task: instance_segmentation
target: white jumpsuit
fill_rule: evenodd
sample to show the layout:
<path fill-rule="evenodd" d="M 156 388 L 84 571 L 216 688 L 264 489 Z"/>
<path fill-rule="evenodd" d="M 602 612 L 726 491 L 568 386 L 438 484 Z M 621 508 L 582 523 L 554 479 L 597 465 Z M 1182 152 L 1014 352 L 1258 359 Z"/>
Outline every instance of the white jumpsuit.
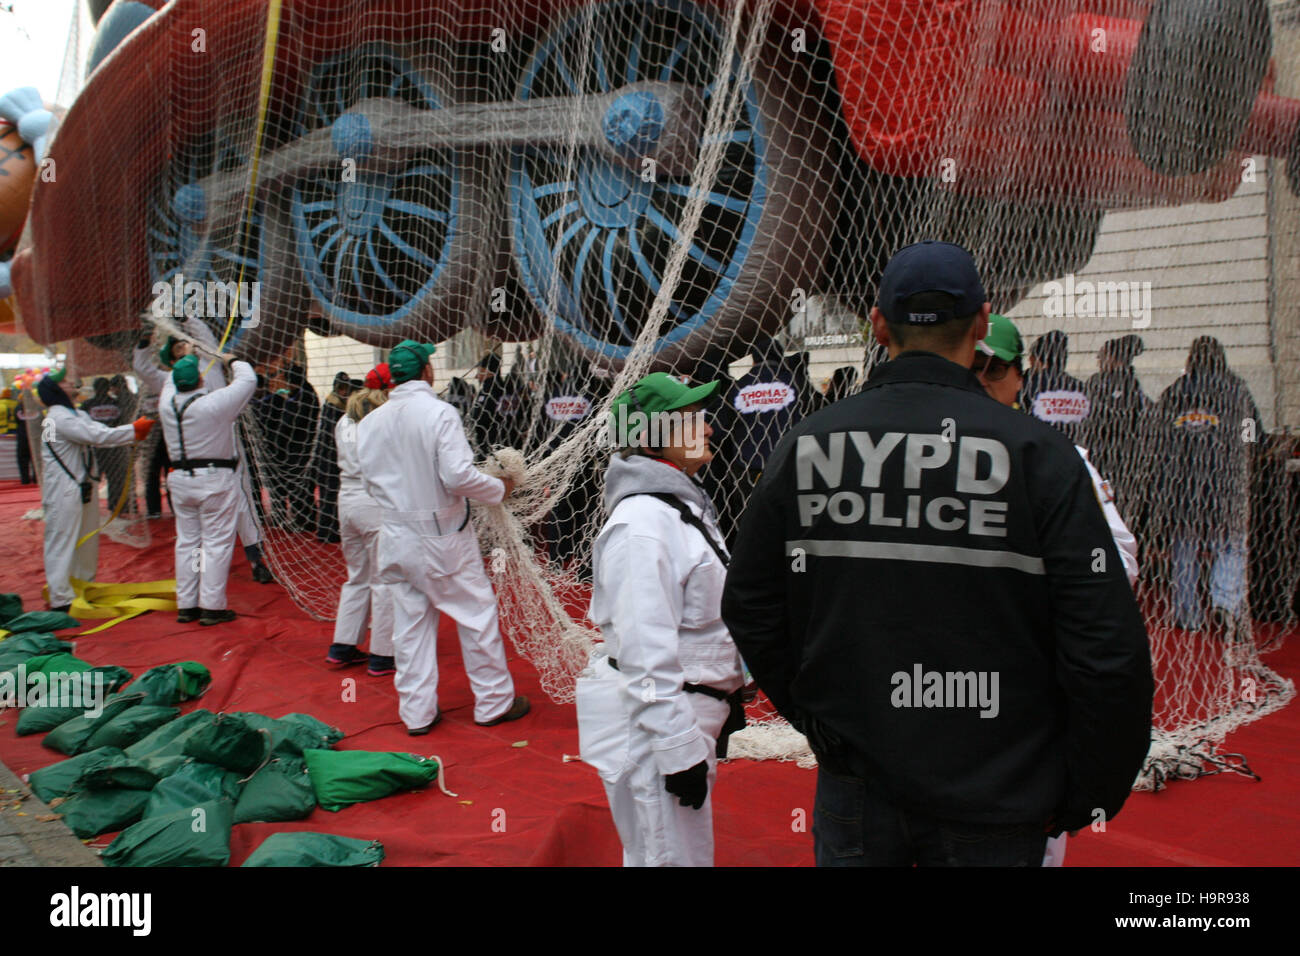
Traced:
<path fill-rule="evenodd" d="M 367 415 L 358 425 L 357 449 L 365 489 L 381 508 L 382 520 L 378 544 L 379 582 L 388 587 L 394 614 L 393 639 L 400 718 L 410 730 L 429 725 L 438 713 L 436 638 L 440 612 L 456 620 L 465 667 L 475 699 L 474 721 L 484 723 L 504 715 L 513 704 L 514 690 L 499 629 L 496 598 L 483 565 L 476 533 L 468 518 L 468 499 L 498 504 L 504 496 L 504 483 L 477 470 L 458 414 L 423 381 L 410 381 L 392 388 L 387 402 Z"/>
<path fill-rule="evenodd" d="M 198 359 L 206 390 L 213 391 L 223 388 L 227 385 L 224 368 L 220 361 L 215 359 L 219 350 L 216 337 L 204 321 L 195 317 L 188 317 L 182 323 L 183 329 L 200 343 L 195 352 Z M 236 471 L 241 491 L 236 529 L 240 542 L 245 548 L 261 544 L 261 530 L 254 516 L 251 488 L 243 453 Z M 137 348 L 133 354 L 133 368 L 142 381 L 151 387 L 158 396 L 159 408 L 170 399 L 174 391 L 170 375 L 153 360 L 152 350 Z"/>
<path fill-rule="evenodd" d="M 348 571 L 348 578 L 341 588 L 333 643 L 359 645 L 369 620 L 371 633 L 370 654 L 393 657 L 393 617 L 392 602 L 386 587 L 378 583 L 377 554 L 379 533 L 382 521 L 380 508 L 364 489 L 356 445 L 357 423 L 345 414 L 336 425 L 335 434 L 340 473 L 339 506 L 341 546 Z"/>
<path fill-rule="evenodd" d="M 70 605 L 76 595 L 69 579 L 92 581 L 96 575 L 99 538 L 96 534 L 78 548 L 77 540 L 98 528 L 99 509 L 97 488 L 88 503 L 82 503 L 79 484 L 86 477 L 90 447 L 114 447 L 129 445 L 136 437 L 131 423 L 111 428 L 94 421 L 87 413 L 56 404 L 47 410 L 42 429 L 42 502 L 44 510 L 44 564 L 50 606 Z"/>
<path fill-rule="evenodd" d="M 204 467 L 189 471 L 175 467 L 183 459 L 237 459 L 233 424 L 256 389 L 256 376 L 251 366 L 239 360 L 233 364 L 234 381 L 228 386 L 213 390 L 205 384 L 191 393 L 178 393 L 170 382 L 160 397 L 160 420 L 173 466 L 167 481 L 176 518 L 175 556 L 178 608 L 216 611 L 226 609 L 226 584 L 235 541 L 236 527 L 243 496 L 239 476 L 234 468 Z M 183 426 L 178 430 L 178 412 Z"/>
<path fill-rule="evenodd" d="M 716 779 L 716 740 L 728 716 L 729 704 L 704 694 L 685 692 L 684 683 L 704 685 L 730 693 L 743 684 L 740 656 L 720 616 L 725 567 L 701 533 L 668 504 L 635 492 L 680 490 L 692 512 L 702 519 L 717 543 L 723 540 L 701 489 L 670 465 L 639 456 L 612 461 L 607 478 L 607 499 L 613 494 L 616 504 L 594 545 L 594 585 L 589 618 L 600 628 L 605 642 L 597 647 L 588 671 L 578 681 L 577 706 L 582 757 L 600 773 L 623 848 L 625 866 L 712 866 L 713 860 L 712 795 Z M 708 797 L 699 811 L 684 805 L 665 789 L 665 776 L 689 769 L 703 760 L 708 764 Z M 636 496 L 618 498 L 620 486 Z M 617 659 L 617 671 L 608 662 Z"/>

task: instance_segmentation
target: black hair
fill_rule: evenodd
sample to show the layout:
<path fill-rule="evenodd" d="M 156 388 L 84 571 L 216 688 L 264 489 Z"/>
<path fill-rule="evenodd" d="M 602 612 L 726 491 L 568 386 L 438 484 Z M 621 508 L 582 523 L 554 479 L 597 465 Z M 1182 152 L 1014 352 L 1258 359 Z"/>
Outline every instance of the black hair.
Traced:
<path fill-rule="evenodd" d="M 933 325 L 917 325 L 887 321 L 891 340 L 901 349 L 944 352 L 961 345 L 978 313 L 966 315 Z M 945 292 L 921 292 L 904 299 L 901 304 L 901 311 L 911 313 L 953 311 L 957 305 L 957 298 Z"/>

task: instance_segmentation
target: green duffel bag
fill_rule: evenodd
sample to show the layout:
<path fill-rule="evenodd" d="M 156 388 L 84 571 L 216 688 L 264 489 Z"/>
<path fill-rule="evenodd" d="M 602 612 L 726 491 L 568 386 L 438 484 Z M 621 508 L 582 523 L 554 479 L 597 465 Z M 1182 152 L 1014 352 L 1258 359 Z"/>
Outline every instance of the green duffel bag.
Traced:
<path fill-rule="evenodd" d="M 178 708 L 143 703 L 119 714 L 101 726 L 86 743 L 87 749 L 102 746 L 114 746 L 124 749 L 164 725 L 176 719 L 180 713 Z"/>
<path fill-rule="evenodd" d="M 43 745 L 71 756 L 93 748 L 87 747 L 88 740 L 106 723 L 124 711 L 141 703 L 144 694 L 114 694 L 104 705 L 101 712 L 92 717 L 89 713 L 65 721 L 49 733 L 42 741 Z"/>
<path fill-rule="evenodd" d="M 274 757 L 251 777 L 244 786 L 235 807 L 234 822 L 283 822 L 299 820 L 309 816 L 316 807 L 316 795 L 302 757 L 285 756 Z"/>
<path fill-rule="evenodd" d="M 104 864 L 111 867 L 226 866 L 229 861 L 233 805 L 226 801 L 214 801 L 165 815 L 145 818 L 122 832 L 103 853 L 101 858 Z"/>
<path fill-rule="evenodd" d="M 126 754 L 115 748 L 102 748 L 60 761 L 30 773 L 28 784 L 39 799 L 47 803 L 55 798 L 68 796 L 75 790 L 79 780 L 85 774 L 98 769 L 127 761 Z"/>
<path fill-rule="evenodd" d="M 5 622 L 15 619 L 23 613 L 21 596 L 15 593 L 0 593 L 0 628 L 5 628 Z"/>
<path fill-rule="evenodd" d="M 215 721 L 203 728 L 187 739 L 183 752 L 188 756 L 248 776 L 265 762 L 270 753 L 270 735 L 267 731 L 255 729 L 241 719 L 225 714 L 220 714 Z"/>
<path fill-rule="evenodd" d="M 297 724 L 305 727 L 322 741 L 317 747 L 321 749 L 331 749 L 339 742 L 344 739 L 345 735 L 343 731 L 324 722 L 310 715 L 302 713 L 290 713 L 278 719 L 283 723 Z"/>
<path fill-rule="evenodd" d="M 253 712 L 234 712 L 228 716 L 240 719 L 255 729 L 267 731 L 270 737 L 270 745 L 273 753 L 300 757 L 304 749 L 312 748 L 327 749 L 343 737 L 343 733 L 316 720 L 316 727 L 291 718 L 300 718 L 307 715 L 289 715 L 285 718 L 275 719 Z"/>
<path fill-rule="evenodd" d="M 367 841 L 322 833 L 306 832 L 274 833 L 260 844 L 244 863 L 243 867 L 377 867 L 384 858 L 384 847 L 379 841 Z"/>
<path fill-rule="evenodd" d="M 16 670 L 18 666 L 33 657 L 72 651 L 72 644 L 62 641 L 47 633 L 28 633 L 11 636 L 0 642 L 0 674 Z"/>
<path fill-rule="evenodd" d="M 81 626 L 80 621 L 61 611 L 32 611 L 18 616 L 8 621 L 3 625 L 3 629 L 7 630 L 13 634 L 32 632 L 49 632 Z"/>
<path fill-rule="evenodd" d="M 91 770 L 83 774 L 74 787 L 78 790 L 130 789 L 151 792 L 164 777 L 143 762 L 134 762 L 125 757 L 123 762 Z"/>
<path fill-rule="evenodd" d="M 197 709 L 161 726 L 145 737 L 124 749 L 131 758 L 183 756 L 183 748 L 188 738 L 216 720 L 216 714 L 205 709 Z"/>
<path fill-rule="evenodd" d="M 81 680 L 81 688 L 69 688 L 64 684 L 55 689 L 62 689 L 60 695 L 47 700 L 42 704 L 35 706 L 28 705 L 20 714 L 15 727 L 17 735 L 22 736 L 50 731 L 65 722 L 83 714 L 89 709 L 87 704 L 106 699 L 98 695 L 110 695 L 131 676 L 123 667 L 103 666 L 68 675 Z M 93 749 L 101 744 L 95 740 L 88 743 L 85 749 Z M 107 745 L 121 746 L 113 741 L 104 741 Z M 58 679 L 58 675 L 53 675 L 52 688 Z"/>
<path fill-rule="evenodd" d="M 337 811 L 354 804 L 381 798 L 403 790 L 424 787 L 436 779 L 439 769 L 438 760 L 405 753 L 308 749 L 303 752 L 318 803 L 324 810 Z"/>
<path fill-rule="evenodd" d="M 68 652 L 62 651 L 51 653 L 36 655 L 26 660 L 23 665 L 28 676 L 38 672 L 48 675 L 59 673 L 78 673 L 90 670 L 92 665 Z"/>
<path fill-rule="evenodd" d="M 82 839 L 88 839 L 104 833 L 122 830 L 140 820 L 150 797 L 150 791 L 120 788 L 107 788 L 95 790 L 85 789 L 77 791 L 55 809 L 72 832 Z"/>
<path fill-rule="evenodd" d="M 240 796 L 242 786 L 239 775 L 214 765 L 194 760 L 188 761 L 155 786 L 144 813 L 145 818 L 165 815 L 210 802 L 228 802 L 233 806 Z"/>
<path fill-rule="evenodd" d="M 147 695 L 147 703 L 165 706 L 174 706 L 179 703 L 199 696 L 207 690 L 211 683 L 211 674 L 205 666 L 195 661 L 186 661 L 153 667 L 126 688 L 128 692 L 141 692 Z"/>

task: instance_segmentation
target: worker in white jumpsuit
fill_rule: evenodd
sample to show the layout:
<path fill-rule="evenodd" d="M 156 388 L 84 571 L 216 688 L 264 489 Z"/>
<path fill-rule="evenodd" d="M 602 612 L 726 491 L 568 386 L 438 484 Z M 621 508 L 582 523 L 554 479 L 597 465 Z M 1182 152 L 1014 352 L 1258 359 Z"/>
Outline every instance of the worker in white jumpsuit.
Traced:
<path fill-rule="evenodd" d="M 407 340 L 392 348 L 388 363 L 394 386 L 386 403 L 362 419 L 357 430 L 358 457 L 365 489 L 381 508 L 382 520 L 378 543 L 379 582 L 387 586 L 395 609 L 393 638 L 400 717 L 412 736 L 427 734 L 439 720 L 436 639 L 440 612 L 456 620 L 466 672 L 475 698 L 474 721 L 486 727 L 523 717 L 530 708 L 526 696 L 515 696 L 499 629 L 496 598 L 483 566 L 477 536 L 469 520 L 469 500 L 497 504 L 513 490 L 509 480 L 492 477 L 477 470 L 458 414 L 432 390 L 434 374 L 429 360 L 436 347 Z"/>
<path fill-rule="evenodd" d="M 164 389 L 160 399 L 160 419 L 172 464 L 167 483 L 176 517 L 175 557 L 177 589 L 178 622 L 213 625 L 235 620 L 236 614 L 227 608 L 226 585 L 234 545 L 242 491 L 237 471 L 238 457 L 233 424 L 256 390 L 256 376 L 250 364 L 238 360 L 232 364 L 233 382 L 220 389 L 206 388 L 196 355 L 190 354 L 174 363 L 171 386 Z"/>
<path fill-rule="evenodd" d="M 1013 322 L 1004 315 L 990 314 L 989 330 L 984 340 L 979 343 L 972 370 L 980 380 L 991 397 L 1005 405 L 1014 407 L 1023 383 L 1022 361 L 1024 353 L 1023 340 Z M 1076 449 L 1082 458 L 1093 483 L 1098 502 L 1106 518 L 1130 585 L 1135 585 L 1139 572 L 1137 542 L 1118 511 L 1109 482 L 1103 478 L 1090 461 L 1086 450 L 1076 445 Z M 1058 867 L 1063 865 L 1066 849 L 1067 833 L 1047 839 L 1043 867 Z"/>
<path fill-rule="evenodd" d="M 371 635 L 367 673 L 378 678 L 396 673 L 392 636 L 393 626 L 392 601 L 386 586 L 379 584 L 377 567 L 381 509 L 365 490 L 357 450 L 356 436 L 359 422 L 387 400 L 387 390 L 392 384 L 386 363 L 368 372 L 363 388 L 352 393 L 334 431 L 340 475 L 338 500 L 341 546 L 349 576 L 341 588 L 332 644 L 327 655 L 327 663 L 344 665 L 358 663 L 366 657 L 358 648 L 369 622 Z"/>
<path fill-rule="evenodd" d="M 652 427 L 616 436 L 622 450 L 611 459 L 606 475 L 605 501 L 608 517 L 593 546 L 594 583 L 589 616 L 602 632 L 588 668 L 576 683 L 581 758 L 600 773 L 622 845 L 624 866 L 713 866 L 712 798 L 719 752 L 725 754 L 725 737 L 745 722 L 739 696 L 744 665 L 720 615 L 727 554 L 711 501 L 692 475 L 712 458 L 700 404 L 712 395 L 718 383 L 690 388 L 665 373 L 653 373 L 615 400 L 613 418 L 620 422 L 618 412 L 677 413 L 677 421 L 655 437 Z"/>
<path fill-rule="evenodd" d="M 118 447 L 144 440 L 154 423 L 145 417 L 117 427 L 108 427 L 93 420 L 88 413 L 76 409 L 73 402 L 81 384 L 62 369 L 44 376 L 37 385 L 38 396 L 48 408 L 42 427 L 42 503 L 44 511 L 44 566 L 50 607 L 67 612 L 75 596 L 71 578 L 93 582 L 97 572 L 98 534 L 78 546 L 78 541 L 98 528 L 99 508 L 91 447 Z"/>
<path fill-rule="evenodd" d="M 225 367 L 218 358 L 219 348 L 215 335 L 203 320 L 196 317 L 186 317 L 181 324 L 182 329 L 197 341 L 199 346 L 174 338 L 159 356 L 165 361 L 177 360 L 187 354 L 194 354 L 199 360 L 206 387 L 211 391 L 226 387 Z M 261 546 L 261 530 L 253 514 L 252 495 L 244 453 L 240 453 L 237 473 L 241 490 L 237 523 L 237 534 L 251 568 L 253 579 L 259 583 L 271 583 L 275 579 L 264 561 Z M 169 371 L 159 366 L 148 348 L 138 346 L 133 353 L 133 369 L 143 382 L 158 395 L 160 404 L 174 393 Z M 236 449 L 241 447 L 236 439 Z"/>

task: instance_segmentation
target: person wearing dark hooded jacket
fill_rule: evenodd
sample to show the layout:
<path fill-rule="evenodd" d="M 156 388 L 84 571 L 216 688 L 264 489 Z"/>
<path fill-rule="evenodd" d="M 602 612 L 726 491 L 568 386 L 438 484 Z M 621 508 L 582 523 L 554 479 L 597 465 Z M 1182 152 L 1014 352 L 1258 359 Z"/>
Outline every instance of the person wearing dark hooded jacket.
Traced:
<path fill-rule="evenodd" d="M 1151 538 L 1169 550 L 1174 582 L 1174 625 L 1187 630 L 1199 630 L 1204 624 L 1200 579 L 1208 572 L 1209 603 L 1218 628 L 1229 633 L 1242 626 L 1247 612 L 1247 547 L 1251 466 L 1262 435 L 1261 415 L 1244 381 L 1229 370 L 1222 344 L 1212 336 L 1202 336 L 1192 342 L 1184 374 L 1165 390 L 1149 416 L 1143 444 L 1150 451 L 1144 485 L 1149 496 Z"/>
<path fill-rule="evenodd" d="M 1027 375 L 1017 404 L 1033 416 L 1052 425 L 1062 432 L 1076 445 L 1082 445 L 1081 430 L 1090 413 L 1091 403 L 1082 382 L 1066 372 L 1068 353 L 1068 337 L 1061 330 L 1052 330 L 1039 337 L 1030 350 L 1031 371 Z"/>
<path fill-rule="evenodd" d="M 615 401 L 611 415 L 620 451 L 611 459 L 606 475 L 605 502 L 608 518 L 593 546 L 594 581 L 589 617 L 603 635 L 576 689 L 581 757 L 600 773 L 622 845 L 624 866 L 711 866 L 713 862 L 712 797 L 718 756 L 726 756 L 725 735 L 744 723 L 738 692 L 744 679 L 739 654 L 720 615 L 727 559 L 713 507 L 693 475 L 713 456 L 708 441 L 711 430 L 698 411 L 717 383 L 692 388 L 661 371 L 644 377 Z"/>
<path fill-rule="evenodd" d="M 1088 449 L 1090 460 L 1100 473 L 1110 476 L 1120 511 L 1127 510 L 1138 490 L 1134 488 L 1135 471 L 1130 456 L 1132 442 L 1140 433 L 1146 415 L 1152 404 L 1142 388 L 1132 364 L 1135 358 L 1144 351 L 1144 343 L 1138 335 L 1130 334 L 1107 341 L 1098 352 L 1099 372 L 1090 377 L 1084 387 L 1090 402 L 1090 412 L 1082 427 L 1083 446 Z"/>

